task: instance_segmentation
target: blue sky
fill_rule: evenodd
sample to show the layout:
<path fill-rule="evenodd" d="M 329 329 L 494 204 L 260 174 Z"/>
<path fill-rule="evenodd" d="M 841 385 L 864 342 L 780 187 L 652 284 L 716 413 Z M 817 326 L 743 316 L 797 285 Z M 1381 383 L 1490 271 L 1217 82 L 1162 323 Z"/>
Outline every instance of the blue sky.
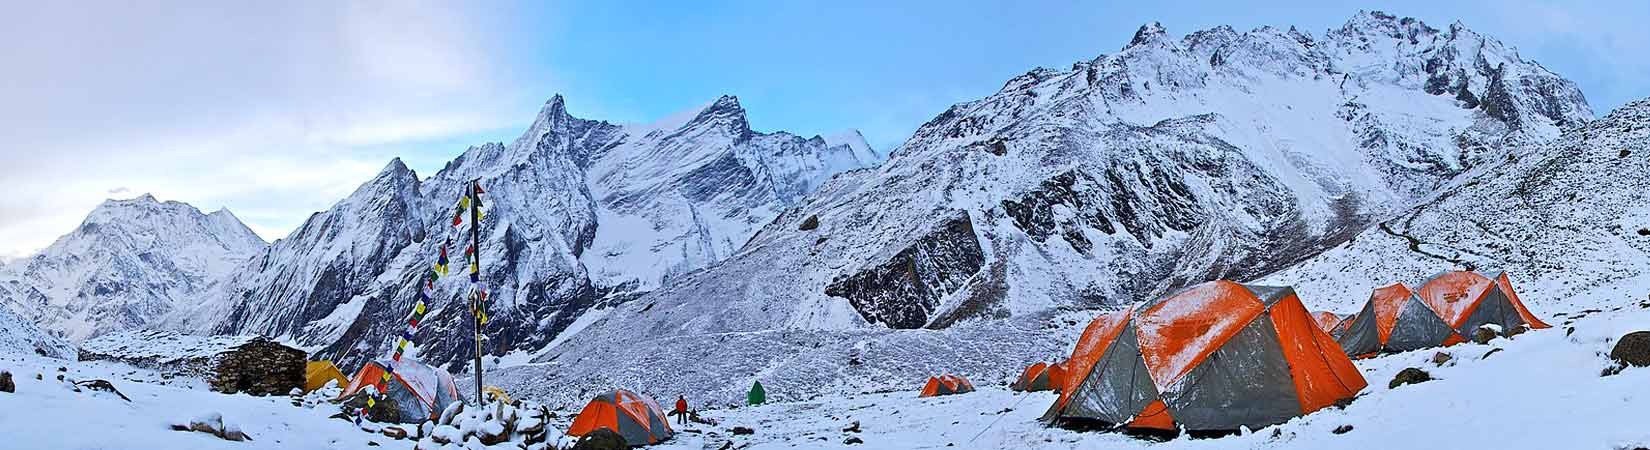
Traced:
<path fill-rule="evenodd" d="M 620 122 L 650 121 L 730 93 L 739 96 L 755 129 L 813 134 L 860 128 L 875 147 L 887 151 L 948 105 L 989 95 L 1009 78 L 1038 66 L 1061 67 L 1120 49 L 1140 25 L 1158 20 L 1176 36 L 1226 23 L 1242 30 L 1268 25 L 1297 27 L 1318 36 L 1364 8 L 1415 17 L 1440 28 L 1458 19 L 1578 83 L 1598 114 L 1650 93 L 1650 1 L 1406 1 L 1340 5 L 1304 1 L 1162 2 L 955 2 L 951 1 L 871 2 L 626 2 L 487 3 L 485 9 L 462 9 L 458 3 L 297 1 L 265 4 L 206 2 L 22 4 L 0 6 L 0 58 L 12 66 L 11 83 L 0 85 L 0 158 L 5 182 L 22 192 L 0 198 L 0 259 L 26 255 L 68 231 L 102 199 L 151 193 L 208 210 L 228 207 L 267 239 L 282 237 L 312 212 L 328 207 L 397 156 L 426 176 L 471 144 L 514 139 L 550 95 L 562 93 L 577 116 Z"/>

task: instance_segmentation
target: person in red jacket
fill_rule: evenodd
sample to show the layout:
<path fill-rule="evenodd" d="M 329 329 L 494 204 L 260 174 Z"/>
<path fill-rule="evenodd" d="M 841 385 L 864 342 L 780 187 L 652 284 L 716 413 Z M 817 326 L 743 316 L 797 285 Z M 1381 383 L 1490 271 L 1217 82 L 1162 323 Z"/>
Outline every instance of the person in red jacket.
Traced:
<path fill-rule="evenodd" d="M 679 395 L 679 396 L 675 404 L 675 409 L 672 413 L 679 416 L 679 424 L 686 424 L 688 416 L 688 406 L 684 396 Z"/>

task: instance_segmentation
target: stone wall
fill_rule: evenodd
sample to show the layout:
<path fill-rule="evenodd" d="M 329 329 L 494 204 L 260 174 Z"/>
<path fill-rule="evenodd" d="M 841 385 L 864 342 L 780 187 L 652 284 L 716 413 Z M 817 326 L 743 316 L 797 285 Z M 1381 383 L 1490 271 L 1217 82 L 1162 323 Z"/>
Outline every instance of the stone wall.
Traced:
<path fill-rule="evenodd" d="M 207 381 L 214 391 L 231 394 L 244 393 L 255 395 L 285 395 L 304 384 L 304 370 L 308 355 L 304 351 L 290 347 L 260 336 L 218 354 L 213 361 L 213 372 Z"/>

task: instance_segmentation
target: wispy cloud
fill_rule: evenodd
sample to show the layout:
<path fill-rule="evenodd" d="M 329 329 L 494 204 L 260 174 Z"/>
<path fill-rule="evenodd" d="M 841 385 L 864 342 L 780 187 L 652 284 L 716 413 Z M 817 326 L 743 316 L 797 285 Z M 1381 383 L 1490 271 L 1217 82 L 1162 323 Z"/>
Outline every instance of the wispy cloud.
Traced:
<path fill-rule="evenodd" d="M 0 167 L 7 167 L 8 194 L 0 197 L 0 255 L 20 256 L 46 246 L 107 197 L 145 193 L 189 202 L 207 210 L 229 205 L 265 238 L 278 238 L 312 211 L 326 208 L 377 172 L 397 150 L 394 145 L 471 134 L 522 121 L 519 104 L 532 103 L 517 68 L 497 59 L 519 30 L 497 25 L 501 11 L 486 11 L 490 16 L 455 9 L 458 4 L 406 2 L 206 2 L 190 4 L 96 1 L 13 4 L 0 17 L 0 58 L 8 63 L 7 83 L 0 83 Z"/>

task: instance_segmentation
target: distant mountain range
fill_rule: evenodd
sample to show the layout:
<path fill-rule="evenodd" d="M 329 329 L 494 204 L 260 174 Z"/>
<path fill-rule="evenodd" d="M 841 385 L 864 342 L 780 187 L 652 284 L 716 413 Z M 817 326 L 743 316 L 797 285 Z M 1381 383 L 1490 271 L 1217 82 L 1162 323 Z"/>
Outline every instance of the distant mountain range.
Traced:
<path fill-rule="evenodd" d="M 737 400 L 755 379 L 783 398 L 823 390 L 860 391 L 904 386 L 936 372 L 970 373 L 987 380 L 1067 351 L 1081 317 L 1215 278 L 1300 283 L 1304 294 L 1339 295 L 1368 286 L 1332 280 L 1377 278 L 1370 273 L 1437 271 L 1459 264 L 1498 265 L 1521 277 L 1632 277 L 1647 269 L 1608 255 L 1650 251 L 1633 237 L 1648 226 L 1641 153 L 1645 105 L 1636 102 L 1598 122 L 1575 84 L 1458 23 L 1439 29 L 1413 19 L 1365 11 L 1323 34 L 1267 27 L 1242 32 L 1223 26 L 1175 37 L 1158 24 L 1144 25 L 1120 51 L 1057 69 L 1039 68 L 1015 77 L 991 96 L 951 106 L 888 154 L 873 151 L 856 132 L 829 138 L 752 131 L 736 98 L 728 97 L 649 125 L 623 125 L 572 117 L 558 95 L 516 141 L 471 147 L 431 177 L 421 178 L 397 160 L 327 211 L 316 213 L 290 235 L 267 246 L 220 217 L 201 226 L 151 222 L 108 231 L 140 237 L 179 232 L 159 251 L 121 251 L 132 258 L 89 258 L 85 225 L 39 256 L 7 266 L 0 293 L 13 306 L 56 305 L 25 316 L 70 339 L 137 327 L 278 336 L 348 365 L 384 353 L 443 243 L 462 249 L 449 216 L 462 185 L 475 178 L 487 191 L 482 257 L 495 318 L 484 330 L 492 380 L 539 399 L 574 401 L 603 386 L 639 387 Z M 455 301 L 465 277 L 451 276 L 437 283 L 438 298 L 418 337 L 421 358 L 457 369 L 470 359 L 469 310 Z M 139 264 L 181 268 L 157 281 L 133 280 Z M 24 263 L 58 268 L 58 275 L 36 276 Z M 208 241 L 215 250 L 175 250 Z"/>

